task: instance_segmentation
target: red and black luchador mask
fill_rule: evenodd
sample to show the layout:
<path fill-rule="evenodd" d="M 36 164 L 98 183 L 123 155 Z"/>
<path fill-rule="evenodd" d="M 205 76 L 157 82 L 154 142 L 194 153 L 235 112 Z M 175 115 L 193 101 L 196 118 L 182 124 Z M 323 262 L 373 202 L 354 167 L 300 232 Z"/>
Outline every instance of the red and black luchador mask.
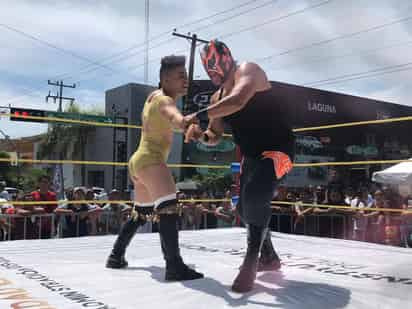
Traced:
<path fill-rule="evenodd" d="M 214 84 L 218 86 L 222 85 L 226 80 L 228 76 L 234 65 L 234 61 L 230 51 L 228 47 L 222 42 L 215 39 L 206 44 L 201 52 L 201 58 L 204 68 Z"/>

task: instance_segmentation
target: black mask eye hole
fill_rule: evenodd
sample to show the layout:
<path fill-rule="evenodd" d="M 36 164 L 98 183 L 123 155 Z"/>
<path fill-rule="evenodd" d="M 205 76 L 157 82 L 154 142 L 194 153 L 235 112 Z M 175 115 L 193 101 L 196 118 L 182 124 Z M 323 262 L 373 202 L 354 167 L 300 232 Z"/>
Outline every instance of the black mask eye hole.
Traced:
<path fill-rule="evenodd" d="M 216 65 L 216 58 L 214 54 L 208 61 L 208 67 L 212 67 L 213 69 Z"/>

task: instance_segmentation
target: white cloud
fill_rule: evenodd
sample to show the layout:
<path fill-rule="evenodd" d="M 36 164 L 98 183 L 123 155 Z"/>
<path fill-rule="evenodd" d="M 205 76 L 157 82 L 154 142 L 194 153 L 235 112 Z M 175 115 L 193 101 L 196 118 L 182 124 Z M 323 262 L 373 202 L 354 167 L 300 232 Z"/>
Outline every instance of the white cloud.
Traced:
<path fill-rule="evenodd" d="M 41 1 L 17 0 L 3 5 L 0 14 L 1 22 L 82 56 L 95 60 L 99 60 L 144 41 L 144 1 L 105 1 L 83 0 Z M 90 106 L 103 104 L 105 90 L 130 82 L 141 82 L 143 78 L 143 53 L 136 53 L 143 48 L 131 50 L 136 54 L 121 61 L 108 64 L 115 72 L 101 68 L 93 69 L 90 73 L 84 70 L 88 63 L 38 43 L 25 37 L 0 27 L 0 61 L 2 65 L 0 79 L 0 98 L 4 104 L 10 102 L 17 106 L 21 104 L 33 107 L 46 107 L 56 109 L 55 105 L 44 103 L 44 96 L 53 88 L 47 85 L 47 79 L 63 73 L 70 73 L 63 78 L 66 83 L 79 82 L 74 90 L 65 90 L 67 95 L 76 97 L 77 101 Z M 412 14 L 412 6 L 408 0 L 388 1 L 353 0 L 343 1 L 334 0 L 325 5 L 277 22 L 229 37 L 225 40 L 238 60 L 253 60 L 392 21 Z M 412 40 L 412 21 L 395 25 L 342 40 L 276 57 L 270 62 L 261 62 L 271 79 L 300 84 L 412 61 L 410 54 L 411 45 L 386 49 L 375 53 L 361 54 L 365 50 L 377 49 L 383 46 Z M 219 24 L 215 21 L 250 9 L 268 1 L 261 0 L 247 6 L 210 20 L 178 30 L 184 33 L 200 26 L 206 27 L 196 32 L 200 37 L 207 39 L 219 37 L 320 2 L 321 0 L 303 0 L 299 1 L 273 0 L 272 4 Z M 159 0 L 150 2 L 150 32 L 152 36 L 191 21 L 246 2 L 213 0 L 203 1 Z M 411 94 L 411 70 L 377 77 L 321 86 L 325 89 L 411 105 L 408 98 Z M 162 41 L 172 39 L 167 44 L 150 50 L 150 60 L 155 59 L 149 66 L 149 78 L 152 84 L 157 84 L 159 62 L 157 58 L 184 49 L 187 56 L 190 46 L 187 41 L 167 35 L 151 43 L 151 47 Z M 8 134 L 16 136 L 30 134 L 31 130 L 7 124 Z M 313 59 L 342 55 L 354 52 L 353 56 L 322 62 L 313 62 Z M 206 78 L 196 53 L 195 77 Z M 20 96 L 35 89 L 34 93 L 27 97 Z M 7 123 L 2 119 L 1 127 Z"/>

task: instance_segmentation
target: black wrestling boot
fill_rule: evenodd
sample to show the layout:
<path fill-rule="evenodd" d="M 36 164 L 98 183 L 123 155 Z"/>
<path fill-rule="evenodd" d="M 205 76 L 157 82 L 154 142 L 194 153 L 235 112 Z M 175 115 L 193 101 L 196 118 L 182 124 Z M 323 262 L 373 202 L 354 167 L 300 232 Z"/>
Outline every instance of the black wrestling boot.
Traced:
<path fill-rule="evenodd" d="M 275 271 L 280 269 L 281 267 L 281 262 L 279 257 L 274 249 L 271 239 L 271 233 L 269 229 L 263 242 L 262 246 L 258 263 L 258 272 L 263 271 Z"/>
<path fill-rule="evenodd" d="M 165 281 L 179 281 L 199 279 L 204 277 L 202 273 L 199 273 L 187 266 L 183 261 L 180 255 L 177 224 L 178 216 L 177 214 L 159 214 L 159 232 L 162 250 L 166 264 Z"/>
<path fill-rule="evenodd" d="M 112 249 L 111 253 L 108 258 L 106 264 L 106 268 L 111 268 L 118 269 L 127 267 L 128 263 L 125 258 L 125 252 L 127 247 L 130 243 L 138 228 L 140 226 L 146 223 L 146 221 L 140 218 L 134 219 L 132 216 L 122 227 Z"/>
<path fill-rule="evenodd" d="M 245 293 L 251 291 L 253 287 L 257 272 L 259 255 L 264 238 L 267 234 L 268 228 L 256 226 L 251 224 L 246 225 L 248 233 L 247 240 L 248 245 L 246 254 L 243 262 L 239 272 L 232 285 L 232 290 L 239 293 Z"/>

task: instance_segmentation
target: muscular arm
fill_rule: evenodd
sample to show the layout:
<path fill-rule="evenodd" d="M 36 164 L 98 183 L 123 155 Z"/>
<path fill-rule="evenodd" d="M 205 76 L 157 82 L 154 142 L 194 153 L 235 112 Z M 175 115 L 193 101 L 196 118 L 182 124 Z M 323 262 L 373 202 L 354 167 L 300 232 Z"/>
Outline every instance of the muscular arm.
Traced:
<path fill-rule="evenodd" d="M 199 141 L 204 144 L 210 146 L 214 146 L 220 143 L 220 141 L 224 132 L 224 124 L 222 118 L 215 118 L 209 120 L 208 126 L 206 130 L 203 132 L 199 125 L 195 125 L 190 129 L 189 127 L 188 134 L 185 138 L 185 142 L 189 142 L 191 140 L 195 141 Z M 213 105 L 217 100 L 219 92 L 213 94 L 210 100 L 210 105 Z M 196 115 L 196 113 L 193 114 Z"/>
<path fill-rule="evenodd" d="M 163 97 L 159 105 L 159 111 L 162 116 L 170 122 L 174 129 L 179 129 L 184 130 L 184 117 L 181 113 L 176 106 L 175 102 L 171 98 L 167 97 Z"/>
<path fill-rule="evenodd" d="M 208 115 L 209 119 L 220 118 L 230 115 L 242 109 L 253 96 L 261 86 L 262 84 L 265 85 L 267 81 L 265 73 L 255 64 L 251 63 L 247 63 L 240 66 L 235 75 L 235 85 L 227 96 L 208 107 Z"/>

